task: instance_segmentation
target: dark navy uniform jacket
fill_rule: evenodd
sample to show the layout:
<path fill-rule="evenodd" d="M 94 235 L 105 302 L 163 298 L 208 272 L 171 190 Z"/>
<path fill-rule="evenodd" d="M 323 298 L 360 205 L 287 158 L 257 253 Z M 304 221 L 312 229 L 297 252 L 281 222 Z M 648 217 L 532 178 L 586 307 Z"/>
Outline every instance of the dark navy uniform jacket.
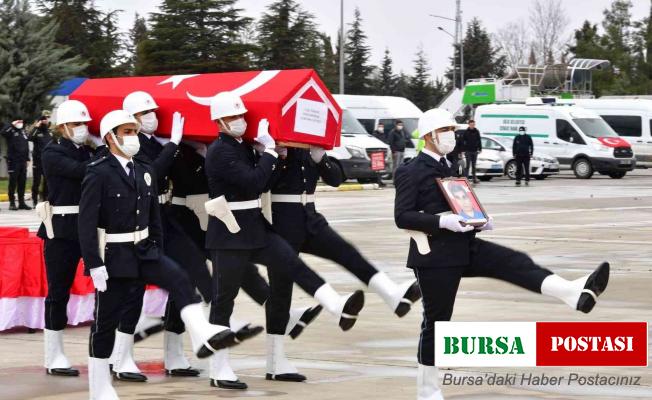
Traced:
<path fill-rule="evenodd" d="M 262 193 L 267 190 L 272 172 L 277 162 L 277 158 L 270 154 L 266 153 L 259 157 L 255 154 L 252 146 L 244 141 L 240 142 L 226 134 L 221 134 L 208 148 L 206 160 L 206 171 L 209 187 L 209 195 L 211 199 L 224 195 L 228 202 L 238 202 L 258 199 Z M 260 208 L 232 211 L 241 229 L 237 234 L 230 233 L 225 224 L 215 217 L 210 216 L 207 233 L 206 244 L 206 249 L 255 249 L 265 247 L 268 241 L 267 234 L 271 227 L 264 217 Z"/>
<path fill-rule="evenodd" d="M 46 146 L 51 142 L 52 138 L 48 126 L 39 126 L 34 129 L 31 134 L 28 138 L 28 140 L 33 142 L 32 158 L 34 165 L 41 165 L 42 153 Z"/>
<path fill-rule="evenodd" d="M 326 184 L 336 187 L 342 183 L 342 175 L 339 168 L 325 155 L 318 164 L 312 160 L 309 150 L 296 148 L 288 148 L 287 158 L 280 160 L 273 174 L 270 186 L 272 194 L 288 194 L 299 195 L 304 193 L 309 194 L 314 194 L 318 180 L 322 178 Z M 291 243 L 302 243 L 309 234 L 315 235 L 328 224 L 325 218 L 316 211 L 314 202 L 304 205 L 300 203 L 275 203 L 272 206 L 274 230 Z"/>
<path fill-rule="evenodd" d="M 172 192 L 172 197 L 185 197 L 189 195 L 208 194 L 208 184 L 205 172 L 205 161 L 204 157 L 197 153 L 196 149 L 186 144 L 182 143 L 178 147 L 177 154 L 169 174 L 170 179 L 173 183 Z"/>
<path fill-rule="evenodd" d="M 154 171 L 148 161 L 137 156 L 132 159 L 135 169 L 135 181 L 129 177 L 116 157 L 111 154 L 89 164 L 82 186 L 79 220 L 79 236 L 82 254 L 87 269 L 105 265 L 110 277 L 139 278 L 139 260 L 154 260 L 159 258 L 158 248 L 162 248 L 163 241 L 157 194 L 157 185 Z M 104 261 L 99 257 L 97 227 L 105 229 L 107 233 L 127 233 L 149 228 L 149 238 L 138 243 L 110 243 L 106 245 Z"/>
<path fill-rule="evenodd" d="M 81 185 L 88 165 L 94 152 L 90 147 L 84 145 L 77 147 L 71 140 L 64 138 L 60 138 L 56 141 L 51 141 L 42 151 L 42 163 L 45 176 L 48 182 L 48 200 L 51 206 L 79 206 L 81 195 Z M 78 214 L 70 214 L 60 215 L 54 214 L 52 219 L 54 238 L 78 241 Z M 38 230 L 38 236 L 43 239 L 47 237 L 43 223 Z"/>
<path fill-rule="evenodd" d="M 427 233 L 431 251 L 426 255 L 419 254 L 415 241 L 410 239 L 410 246 L 407 264 L 409 268 L 426 268 L 464 266 L 469 264 L 470 245 L 476 235 L 473 231 L 466 233 L 456 233 L 446 229 L 439 228 L 439 218 L 437 214 L 451 210 L 435 179 L 451 176 L 450 168 L 442 164 L 429 155 L 422 152 L 416 157 L 402 165 L 396 170 L 395 183 L 396 190 L 394 215 L 397 228 Z"/>
<path fill-rule="evenodd" d="M 29 153 L 29 146 L 27 134 L 24 128 L 23 129 L 19 129 L 8 123 L 7 126 L 0 132 L 6 139 L 8 147 L 6 156 L 8 161 L 18 163 L 26 162 L 30 160 Z"/>
<path fill-rule="evenodd" d="M 170 142 L 162 146 L 152 135 L 149 139 L 144 133 L 139 133 L 138 136 L 140 144 L 140 148 L 138 156 L 145 156 L 150 160 L 150 164 L 157 176 L 157 183 L 159 194 L 166 194 L 169 189 L 169 174 L 177 152 L 177 144 Z"/>

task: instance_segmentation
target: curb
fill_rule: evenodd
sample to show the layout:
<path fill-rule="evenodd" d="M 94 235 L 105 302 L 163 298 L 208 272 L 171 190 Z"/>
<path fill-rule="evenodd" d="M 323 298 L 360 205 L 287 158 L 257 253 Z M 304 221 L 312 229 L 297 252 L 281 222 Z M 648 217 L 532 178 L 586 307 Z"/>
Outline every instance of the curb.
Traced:
<path fill-rule="evenodd" d="M 349 191 L 374 190 L 380 189 L 378 184 L 375 183 L 371 184 L 344 184 L 338 187 L 334 187 L 323 185 L 317 186 L 316 192 L 326 192 Z"/>
<path fill-rule="evenodd" d="M 0 194 L 0 202 L 6 202 L 10 199 L 8 199 L 8 194 Z"/>

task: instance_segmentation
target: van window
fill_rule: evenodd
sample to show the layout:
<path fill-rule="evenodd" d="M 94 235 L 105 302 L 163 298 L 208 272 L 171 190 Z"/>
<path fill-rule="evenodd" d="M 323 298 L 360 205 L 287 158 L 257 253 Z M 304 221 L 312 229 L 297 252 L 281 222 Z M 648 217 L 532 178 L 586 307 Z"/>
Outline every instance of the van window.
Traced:
<path fill-rule="evenodd" d="M 567 120 L 557 119 L 556 122 L 557 137 L 562 140 L 570 143 L 579 144 L 585 144 L 584 140 L 583 140 L 579 134 Z"/>
<path fill-rule="evenodd" d="M 615 131 L 601 118 L 574 118 L 573 121 L 580 129 L 586 136 L 594 138 L 607 137 L 618 137 Z"/>
<path fill-rule="evenodd" d="M 602 117 L 607 123 L 618 135 L 623 136 L 634 137 L 638 137 L 642 136 L 642 118 L 638 116 L 610 115 L 602 115 Z"/>
<path fill-rule="evenodd" d="M 383 123 L 385 127 L 385 131 L 388 132 L 392 130 L 395 126 L 394 122 L 397 120 L 401 120 L 404 126 L 404 130 L 410 134 L 416 130 L 418 126 L 418 118 L 395 118 L 391 119 L 380 119 L 378 123 Z"/>
<path fill-rule="evenodd" d="M 375 131 L 377 127 L 375 124 L 375 119 L 358 119 L 358 120 L 364 127 L 368 133 L 371 133 Z"/>

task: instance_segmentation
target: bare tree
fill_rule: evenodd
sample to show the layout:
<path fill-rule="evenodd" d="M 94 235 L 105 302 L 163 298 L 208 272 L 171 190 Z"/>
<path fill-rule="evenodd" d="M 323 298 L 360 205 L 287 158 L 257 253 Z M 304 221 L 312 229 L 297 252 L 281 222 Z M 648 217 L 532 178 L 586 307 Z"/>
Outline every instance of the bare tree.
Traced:
<path fill-rule="evenodd" d="M 559 59 L 569 39 L 569 37 L 566 31 L 570 20 L 562 6 L 562 0 L 535 0 L 530 11 L 529 22 L 533 34 L 533 38 L 538 59 L 543 60 L 550 60 L 550 54 L 552 54 L 552 59 Z"/>
<path fill-rule="evenodd" d="M 514 72 L 518 66 L 526 63 L 530 44 L 530 31 L 528 27 L 522 20 L 518 22 L 512 22 L 499 29 L 493 36 L 494 41 L 499 45 L 501 53 L 506 56 L 508 67 Z"/>

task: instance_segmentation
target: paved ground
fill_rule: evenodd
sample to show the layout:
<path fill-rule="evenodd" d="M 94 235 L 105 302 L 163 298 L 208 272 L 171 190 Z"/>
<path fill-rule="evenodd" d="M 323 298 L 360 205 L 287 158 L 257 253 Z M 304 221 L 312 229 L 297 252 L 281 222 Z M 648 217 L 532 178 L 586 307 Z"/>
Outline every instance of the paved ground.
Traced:
<path fill-rule="evenodd" d="M 640 171 L 619 181 L 599 176 L 583 182 L 567 175 L 533 183 L 531 187 L 514 188 L 512 182 L 503 179 L 478 185 L 477 191 L 489 213 L 495 217 L 496 230 L 484 237 L 527 251 L 540 263 L 569 278 L 575 278 L 590 271 L 603 260 L 612 261 L 612 275 L 609 288 L 594 311 L 587 316 L 573 311 L 556 301 L 489 279 L 468 279 L 462 282 L 453 320 L 521 321 L 540 320 L 637 320 L 652 321 L 652 172 Z M 346 334 L 338 330 L 333 319 L 325 314 L 297 341 L 287 343 L 288 354 L 310 381 L 303 384 L 270 383 L 264 380 L 264 336 L 233 350 L 234 365 L 241 378 L 249 383 L 251 390 L 244 392 L 229 392 L 210 388 L 206 377 L 194 379 L 170 379 L 161 374 L 162 337 L 155 337 L 137 346 L 136 356 L 151 379 L 147 384 L 116 384 L 121 399 L 141 399 L 146 400 L 250 397 L 284 399 L 415 399 L 415 356 L 421 305 L 403 319 L 395 318 L 375 294 L 367 294 L 367 304 L 356 327 Z M 318 206 L 342 234 L 352 241 L 381 269 L 397 280 L 410 279 L 410 272 L 403 267 L 407 251 L 407 236 L 394 227 L 392 215 L 394 190 L 320 193 Z M 87 398 L 85 367 L 88 327 L 67 329 L 66 345 L 69 358 L 83 370 L 83 378 L 65 379 L 47 377 L 42 370 L 42 334 L 12 333 L 0 335 L 0 399 L 60 399 L 75 400 Z M 558 387 L 525 386 L 491 387 L 445 386 L 446 399 L 652 399 L 652 372 L 650 368 L 498 369 L 467 369 L 442 370 L 460 376 L 490 371 L 559 374 L 574 372 L 586 375 L 602 374 L 642 376 L 641 386 L 599 387 L 562 386 Z M 312 257 L 305 259 L 341 292 L 361 287 L 351 276 L 332 264 Z M 242 295 L 237 305 L 237 315 L 262 323 L 263 311 Z M 27 213 L 8 213 L 4 204 L 0 219 L 3 225 L 20 224 L 35 227 L 34 215 Z M 312 300 L 297 288 L 295 303 L 312 304 Z"/>

